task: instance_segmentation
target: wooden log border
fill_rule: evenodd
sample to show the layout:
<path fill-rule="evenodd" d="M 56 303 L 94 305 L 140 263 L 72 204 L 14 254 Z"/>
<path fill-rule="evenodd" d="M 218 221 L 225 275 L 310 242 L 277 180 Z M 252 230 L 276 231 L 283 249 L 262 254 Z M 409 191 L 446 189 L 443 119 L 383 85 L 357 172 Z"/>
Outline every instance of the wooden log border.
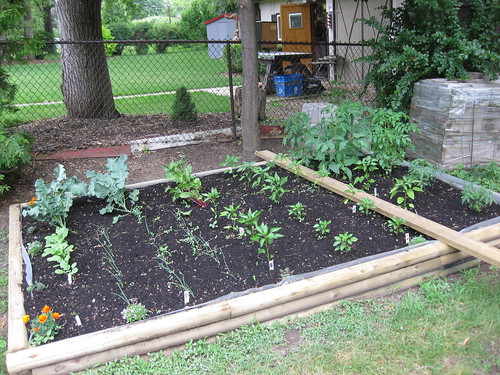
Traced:
<path fill-rule="evenodd" d="M 10 209 L 9 232 L 9 271 L 8 350 L 6 364 L 9 373 L 58 374 L 81 371 L 97 364 L 121 358 L 175 348 L 189 341 L 217 335 L 256 321 L 268 323 L 288 317 L 304 316 L 328 309 L 337 301 L 348 298 L 371 298 L 414 286 L 429 276 L 444 275 L 477 265 L 480 261 L 442 242 L 434 242 L 419 247 L 408 249 L 372 260 L 365 261 L 291 283 L 227 300 L 195 307 L 133 323 L 30 348 L 27 341 L 27 332 L 21 318 L 24 313 L 22 286 L 23 282 L 20 233 L 21 229 L 21 205 L 12 205 Z M 492 246 L 500 246 L 500 222 L 459 236 L 481 244 L 488 243 Z"/>

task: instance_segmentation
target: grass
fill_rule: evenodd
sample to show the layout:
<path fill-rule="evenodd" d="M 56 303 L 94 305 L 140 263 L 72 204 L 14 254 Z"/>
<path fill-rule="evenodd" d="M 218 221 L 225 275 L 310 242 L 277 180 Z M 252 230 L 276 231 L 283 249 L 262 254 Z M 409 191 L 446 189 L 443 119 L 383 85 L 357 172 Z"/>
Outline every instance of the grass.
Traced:
<path fill-rule="evenodd" d="M 187 343 L 185 350 L 175 352 L 169 357 L 156 353 L 149 355 L 147 359 L 127 358 L 111 363 L 99 369 L 89 370 L 85 374 L 208 374 L 390 374 L 493 374 L 500 365 L 498 350 L 500 327 L 500 289 L 498 285 L 498 270 L 494 269 L 485 274 L 480 274 L 477 268 L 465 271 L 459 279 L 435 278 L 425 281 L 416 292 L 407 292 L 398 300 L 391 298 L 363 301 L 344 301 L 329 311 L 283 324 L 277 323 L 269 326 L 256 323 L 220 336 L 212 344 L 203 340 Z M 287 342 L 287 334 L 297 332 L 300 340 L 296 343 Z"/>
<path fill-rule="evenodd" d="M 118 111 L 123 114 L 155 114 L 170 113 L 174 99 L 174 94 L 167 94 L 163 95 L 145 96 L 115 99 L 115 105 Z M 21 123 L 66 115 L 66 110 L 64 104 L 56 104 L 41 106 L 29 106 L 21 107 L 13 114 L 6 114 L 6 117 L 12 117 L 20 121 Z M 214 112 L 226 112 L 230 111 L 230 101 L 229 97 L 203 92 L 192 92 L 191 95 L 199 112 L 203 113 Z"/>
<path fill-rule="evenodd" d="M 188 89 L 192 89 L 228 86 L 227 66 L 223 59 L 212 59 L 208 57 L 208 51 L 206 46 L 196 46 L 191 48 L 170 48 L 167 53 L 161 54 L 133 55 L 116 56 L 108 59 L 108 66 L 112 83 L 114 96 L 134 95 L 164 92 L 174 92 L 182 85 Z M 52 102 L 61 102 L 63 99 L 61 91 L 61 63 L 56 61 L 42 63 L 9 65 L 5 67 L 9 77 L 9 81 L 17 86 L 17 90 L 14 104 L 28 104 Z M 66 113 L 64 106 L 60 104 L 22 106 L 16 116 L 24 121 L 36 119 L 57 117 Z M 123 113 L 141 114 L 141 106 L 157 108 L 157 99 L 154 95 L 140 98 L 142 105 L 136 108 L 137 103 L 132 100 L 127 100 L 127 107 Z M 200 111 L 216 112 L 207 104 Z M 241 78 L 235 77 L 233 81 L 235 85 L 241 83 Z M 218 108 L 221 103 L 216 101 L 213 105 Z M 165 111 L 164 106 L 162 111 L 145 113 L 161 113 Z M 228 103 L 224 110 L 228 110 Z"/>

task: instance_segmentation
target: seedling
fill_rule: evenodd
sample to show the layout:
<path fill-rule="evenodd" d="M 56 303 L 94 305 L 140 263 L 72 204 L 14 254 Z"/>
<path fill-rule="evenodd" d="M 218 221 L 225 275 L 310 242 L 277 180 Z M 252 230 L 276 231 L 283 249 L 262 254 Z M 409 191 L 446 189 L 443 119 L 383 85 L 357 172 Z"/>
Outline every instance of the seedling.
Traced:
<path fill-rule="evenodd" d="M 303 222 L 305 218 L 305 213 L 306 205 L 303 204 L 299 202 L 293 205 L 289 205 L 288 215 L 293 217 L 300 222 Z"/>
<path fill-rule="evenodd" d="M 265 185 L 262 189 L 262 191 L 269 191 L 269 197 L 273 202 L 278 203 L 281 197 L 288 191 L 283 186 L 287 181 L 289 177 L 281 177 L 276 173 L 273 175 L 266 175 L 264 179 Z"/>
<path fill-rule="evenodd" d="M 407 175 L 402 177 L 402 179 L 396 179 L 393 187 L 390 191 L 390 199 L 399 194 L 403 194 L 397 198 L 397 204 L 401 206 L 406 209 L 409 208 L 414 209 L 414 204 L 409 202 L 409 200 L 415 200 L 415 192 L 423 192 L 422 188 L 419 187 L 420 183 L 418 180 L 413 177 Z"/>
<path fill-rule="evenodd" d="M 391 219 L 387 220 L 386 224 L 389 228 L 389 231 L 393 232 L 395 234 L 401 233 L 405 231 L 403 227 L 406 221 L 405 219 L 399 217 L 393 216 Z"/>
<path fill-rule="evenodd" d="M 360 212 L 364 213 L 366 215 L 373 213 L 376 207 L 374 201 L 369 198 L 361 198 L 363 199 L 359 202 L 357 204 L 358 207 Z"/>
<path fill-rule="evenodd" d="M 359 240 L 352 233 L 346 232 L 345 233 L 341 233 L 338 235 L 334 237 L 335 241 L 333 245 L 334 246 L 334 250 L 343 253 L 347 253 L 351 251 L 352 249 L 352 245 Z"/>
<path fill-rule="evenodd" d="M 273 255 L 270 251 L 270 247 L 275 240 L 284 236 L 279 233 L 280 227 L 269 227 L 266 223 L 261 223 L 256 226 L 255 230 L 255 234 L 249 238 L 253 241 L 258 242 L 259 246 L 258 253 L 267 255 L 266 256 L 269 263 L 274 257 L 274 253 Z"/>
<path fill-rule="evenodd" d="M 231 224 L 224 227 L 224 229 L 229 229 L 234 231 L 238 231 L 238 225 L 237 227 L 236 222 L 238 219 L 239 215 L 238 211 L 241 205 L 235 205 L 231 203 L 229 206 L 224 207 L 223 211 L 220 212 L 220 216 L 225 217 L 230 220 Z"/>
<path fill-rule="evenodd" d="M 317 238 L 319 239 L 323 239 L 332 231 L 329 227 L 332 221 L 330 220 L 323 220 L 317 219 L 317 223 L 312 227 L 315 229 Z"/>
<path fill-rule="evenodd" d="M 249 207 L 247 213 L 242 212 L 239 214 L 239 218 L 237 219 L 238 223 L 245 225 L 245 229 L 244 229 L 247 234 L 251 236 L 255 233 L 255 229 L 258 224 L 258 220 L 260 215 L 263 211 L 261 210 L 252 211 Z"/>

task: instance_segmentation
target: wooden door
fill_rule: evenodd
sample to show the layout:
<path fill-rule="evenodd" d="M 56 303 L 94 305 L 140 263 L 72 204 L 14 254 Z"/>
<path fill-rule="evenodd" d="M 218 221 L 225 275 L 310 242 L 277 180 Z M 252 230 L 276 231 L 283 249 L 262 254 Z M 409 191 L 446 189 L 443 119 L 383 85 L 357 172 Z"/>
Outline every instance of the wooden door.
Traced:
<path fill-rule="evenodd" d="M 280 12 L 282 37 L 282 41 L 287 42 L 302 42 L 309 43 L 313 42 L 312 15 L 311 3 L 304 3 L 302 4 L 280 4 Z M 288 52 L 305 52 L 312 53 L 311 46 L 293 45 L 284 45 L 283 47 L 283 51 Z"/>

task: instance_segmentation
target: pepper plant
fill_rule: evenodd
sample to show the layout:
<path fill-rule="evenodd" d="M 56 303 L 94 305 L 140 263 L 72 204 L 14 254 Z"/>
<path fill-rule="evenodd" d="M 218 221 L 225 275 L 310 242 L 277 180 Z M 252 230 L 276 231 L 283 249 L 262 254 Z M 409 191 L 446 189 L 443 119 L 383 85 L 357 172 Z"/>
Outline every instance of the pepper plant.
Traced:
<path fill-rule="evenodd" d="M 352 233 L 346 232 L 345 233 L 341 233 L 334 237 L 335 240 L 333 245 L 336 252 L 337 251 L 338 251 L 342 253 L 347 253 L 351 251 L 352 249 L 352 245 L 359 240 L 358 239 L 358 238 L 353 235 Z"/>
<path fill-rule="evenodd" d="M 269 263 L 274 257 L 274 253 L 273 255 L 270 251 L 270 247 L 277 238 L 285 237 L 279 233 L 280 227 L 270 227 L 264 223 L 259 223 L 255 228 L 255 233 L 249 238 L 253 241 L 257 242 L 259 245 L 258 253 L 267 255 L 266 256 Z"/>
<path fill-rule="evenodd" d="M 293 217 L 300 222 L 303 222 L 305 218 L 305 213 L 306 205 L 305 205 L 300 202 L 297 203 L 293 205 L 289 205 L 288 215 Z"/>
<path fill-rule="evenodd" d="M 328 226 L 333 222 L 330 220 L 325 220 L 317 219 L 317 221 L 314 225 L 313 227 L 316 233 L 316 235 L 318 239 L 324 239 L 331 231 L 330 227 Z"/>

